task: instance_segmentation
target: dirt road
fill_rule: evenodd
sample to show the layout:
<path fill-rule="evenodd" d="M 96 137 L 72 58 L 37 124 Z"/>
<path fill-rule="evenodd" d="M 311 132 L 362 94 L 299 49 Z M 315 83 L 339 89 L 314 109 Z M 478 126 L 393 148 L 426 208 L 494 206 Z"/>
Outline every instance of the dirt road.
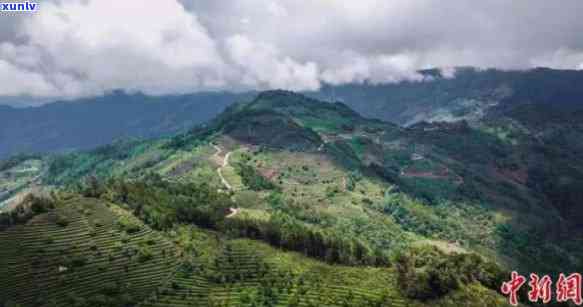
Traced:
<path fill-rule="evenodd" d="M 226 188 L 226 189 L 230 191 L 234 189 L 232 187 L 224 177 L 222 173 L 222 169 L 228 166 L 230 156 L 233 152 L 228 152 L 223 159 L 222 164 L 218 169 L 217 167 L 217 172 L 221 180 L 221 181 Z M 216 145 L 212 145 L 217 151 L 214 155 L 214 157 L 219 158 L 221 153 L 222 153 L 222 149 Z"/>

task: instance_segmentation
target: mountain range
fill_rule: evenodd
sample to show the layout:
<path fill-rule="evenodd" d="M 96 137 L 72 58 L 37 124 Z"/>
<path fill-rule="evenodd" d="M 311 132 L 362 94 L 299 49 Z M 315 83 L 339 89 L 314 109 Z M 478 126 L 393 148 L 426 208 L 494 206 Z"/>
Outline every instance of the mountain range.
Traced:
<path fill-rule="evenodd" d="M 472 68 L 458 68 L 454 77 L 443 77 L 439 69 L 420 71 L 425 81 L 382 84 L 363 83 L 333 86 L 325 84 L 319 91 L 302 93 L 320 100 L 332 102 L 340 101 L 364 116 L 407 126 L 424 121 L 430 122 L 441 121 L 451 122 L 463 120 L 471 122 L 479 121 L 485 116 L 500 110 L 526 104 L 549 106 L 556 104 L 578 108 L 583 92 L 578 85 L 583 82 L 583 73 L 578 71 L 555 70 L 543 68 L 523 71 L 480 70 Z M 253 92 L 239 93 L 217 92 L 164 96 L 148 96 L 141 94 L 128 94 L 122 91 L 115 91 L 104 96 L 45 104 L 41 106 L 19 108 L 0 105 L 0 159 L 19 153 L 54 152 L 93 148 L 121 138 L 150 138 L 173 134 L 197 124 L 209 121 L 234 102 L 251 100 L 257 93 Z M 13 97 L 6 102 L 18 100 Z"/>
<path fill-rule="evenodd" d="M 522 72 L 481 71 L 467 68 L 458 70 L 455 78 L 445 78 L 436 71 L 426 71 L 427 81 L 382 85 L 366 84 L 323 88 L 319 93 L 298 93 L 277 90 L 232 97 L 213 118 L 185 129 L 177 122 L 161 136 L 148 139 L 122 139 L 86 151 L 15 156 L 0 163 L 0 245 L 5 246 L 0 253 L 0 302 L 30 306 L 324 306 L 505 306 L 508 302 L 499 292 L 510 271 L 535 272 L 556 277 L 559 273 L 583 271 L 581 240 L 583 229 L 581 209 L 583 178 L 583 104 L 575 84 L 583 75 L 578 72 L 540 69 Z M 139 100 L 146 96 L 117 93 L 113 96 Z M 210 94 L 209 104 L 220 96 L 228 94 Z"/>
<path fill-rule="evenodd" d="M 209 120 L 218 114 L 228 105 L 239 100 L 249 99 L 252 94 L 212 93 L 200 93 L 185 95 L 163 96 L 148 96 L 141 94 L 127 94 L 122 91 L 115 91 L 105 96 L 50 103 L 40 106 L 19 108 L 7 106 L 0 106 L 0 158 L 21 153 L 54 152 L 64 152 L 68 150 L 90 149 L 123 138 L 150 138 L 173 134 Z"/>

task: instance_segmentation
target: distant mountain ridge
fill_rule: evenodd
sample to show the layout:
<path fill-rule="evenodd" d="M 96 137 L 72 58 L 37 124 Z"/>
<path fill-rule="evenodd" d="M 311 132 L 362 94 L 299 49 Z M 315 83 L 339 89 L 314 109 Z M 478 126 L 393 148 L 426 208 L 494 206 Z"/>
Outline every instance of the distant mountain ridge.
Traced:
<path fill-rule="evenodd" d="M 365 117 L 378 119 L 404 126 L 411 126 L 420 122 L 453 122 L 465 120 L 473 124 L 488 118 L 520 113 L 519 107 L 533 105 L 539 108 L 552 108 L 560 105 L 562 110 L 574 112 L 583 110 L 583 71 L 555 70 L 543 68 L 521 71 L 482 70 L 471 68 L 457 68 L 454 77 L 446 77 L 437 69 L 419 71 L 426 76 L 426 81 L 383 84 L 349 84 L 336 86 L 324 85 L 319 91 L 302 93 L 310 97 L 329 102 L 341 102 Z M 184 131 L 195 125 L 209 121 L 230 105 L 238 101 L 250 101 L 256 96 L 256 92 L 240 93 L 219 92 L 199 93 L 184 95 L 148 96 L 141 94 L 128 94 L 118 91 L 101 97 L 85 98 L 73 101 L 51 103 L 38 107 L 15 108 L 0 105 L 0 159 L 19 153 L 44 152 L 58 152 L 77 149 L 88 149 L 111 142 L 118 138 L 152 138 Z"/>
<path fill-rule="evenodd" d="M 19 153 L 42 152 L 57 152 L 67 150 L 88 149 L 109 143 L 118 138 L 152 138 L 179 132 L 206 121 L 220 113 L 227 106 L 236 101 L 250 98 L 252 94 L 239 94 L 223 92 L 154 97 L 141 94 L 127 94 L 119 90 L 105 96 L 93 98 L 86 98 L 73 101 L 51 103 L 38 107 L 16 108 L 0 105 L 0 159 Z"/>
<path fill-rule="evenodd" d="M 583 105 L 583 71 L 567 70 L 556 70 L 543 68 L 521 71 L 503 71 L 494 69 L 482 70 L 467 67 L 457 69 L 454 77 L 449 78 L 442 76 L 438 69 L 421 71 L 430 81 L 381 84 L 351 84 L 336 86 L 325 85 L 320 91 L 305 94 L 315 98 L 328 101 L 342 101 L 364 116 L 383 120 L 407 126 L 423 121 L 435 122 L 440 121 L 457 121 L 461 120 L 478 121 L 491 112 L 504 112 L 519 105 L 536 104 L 551 106 L 556 105 L 575 107 Z"/>

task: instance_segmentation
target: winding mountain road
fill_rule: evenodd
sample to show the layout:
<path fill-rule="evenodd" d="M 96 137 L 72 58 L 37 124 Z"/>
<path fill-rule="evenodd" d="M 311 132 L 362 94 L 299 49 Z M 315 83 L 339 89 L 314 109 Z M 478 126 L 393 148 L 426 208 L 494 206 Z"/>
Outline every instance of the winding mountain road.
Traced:
<path fill-rule="evenodd" d="M 223 184 L 229 192 L 230 191 L 234 191 L 232 187 L 224 177 L 222 173 L 223 168 L 228 166 L 229 164 L 229 160 L 231 153 L 232 155 L 232 150 L 225 155 L 225 156 L 222 161 L 222 162 L 221 166 L 217 168 L 217 172 Z M 227 218 L 231 218 L 238 214 L 241 210 L 238 208 L 230 208 L 230 213 L 225 217 Z M 213 145 L 214 149 L 215 147 L 216 152 L 213 156 L 216 160 L 220 159 L 220 155 L 222 152 L 222 148 L 218 147 L 217 145 Z"/>
<path fill-rule="evenodd" d="M 217 167 L 217 172 L 223 184 L 227 189 L 227 190 L 232 191 L 233 189 L 231 185 L 229 183 L 224 177 L 222 173 L 222 169 L 228 166 L 229 162 L 230 155 L 232 154 L 232 151 L 227 153 L 223 159 L 222 164 L 218 169 Z M 220 154 L 222 153 L 222 148 L 218 147 L 217 145 L 213 145 L 213 146 L 217 151 L 214 155 L 217 159 L 220 158 Z"/>

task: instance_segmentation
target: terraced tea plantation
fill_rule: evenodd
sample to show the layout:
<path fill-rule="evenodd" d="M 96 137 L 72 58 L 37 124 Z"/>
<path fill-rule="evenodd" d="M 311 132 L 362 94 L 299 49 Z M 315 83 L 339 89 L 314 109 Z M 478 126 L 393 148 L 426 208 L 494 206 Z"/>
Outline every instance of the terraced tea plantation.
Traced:
<path fill-rule="evenodd" d="M 7 306 L 133 306 L 375 306 L 404 306 L 406 301 L 397 290 L 395 273 L 390 269 L 331 266 L 305 257 L 300 254 L 280 251 L 260 242 L 246 239 L 228 239 L 222 234 L 200 229 L 194 226 L 178 226 L 176 230 L 160 233 L 153 231 L 119 206 L 96 199 L 68 196 L 57 201 L 56 209 L 36 216 L 24 225 L 13 226 L 0 233 L 0 300 Z"/>
<path fill-rule="evenodd" d="M 360 268 L 328 265 L 307 258 L 299 254 L 280 251 L 260 242 L 246 239 L 221 239 L 217 236 L 193 227 L 187 227 L 192 240 L 186 239 L 187 245 L 197 242 L 196 247 L 211 246 L 216 250 L 198 250 L 193 253 L 191 265 L 183 266 L 172 280 L 160 291 L 141 306 L 145 307 L 180 306 L 405 306 L 407 302 L 398 292 L 396 284 L 396 274 L 392 269 L 370 268 Z M 184 244 L 183 238 L 177 242 Z"/>
<path fill-rule="evenodd" d="M 178 223 L 162 232 L 152 230 L 123 207 L 100 199 L 82 197 L 74 194 L 56 193 L 47 213 L 38 213 L 25 223 L 17 223 L 0 231 L 0 306 L 56 306 L 103 307 L 238 306 L 426 306 L 428 302 L 406 297 L 398 283 L 400 274 L 392 264 L 373 267 L 360 265 L 350 266 L 328 264 L 297 252 L 285 251 L 257 240 L 236 238 L 229 231 L 204 229 L 190 224 Z M 493 291 L 476 284 L 465 287 L 430 302 L 432 306 L 454 306 L 461 300 L 481 304 L 467 306 L 501 306 L 505 301 Z M 249 210 L 242 210 L 234 219 L 244 218 Z"/>
<path fill-rule="evenodd" d="M 145 226 L 118 207 L 93 199 L 75 198 L 60 201 L 56 209 L 35 217 L 25 225 L 18 225 L 0 233 L 0 301 L 17 303 L 26 306 L 69 306 L 89 304 L 95 306 L 113 299 L 132 302 L 146 296 L 173 273 L 177 265 L 177 259 L 173 245 L 159 234 Z"/>
<path fill-rule="evenodd" d="M 397 284 L 397 272 L 392 268 L 352 267 L 326 264 L 306 257 L 298 253 L 281 251 L 261 242 L 247 239 L 228 239 L 217 233 L 200 229 L 192 226 L 181 226 L 171 233 L 173 240 L 185 253 L 185 261 L 174 277 L 139 307 L 200 306 L 410 306 L 455 306 L 461 296 L 471 302 L 469 306 L 505 306 L 505 300 L 494 292 L 476 284 L 439 300 L 428 302 L 412 300 L 403 296 Z"/>

